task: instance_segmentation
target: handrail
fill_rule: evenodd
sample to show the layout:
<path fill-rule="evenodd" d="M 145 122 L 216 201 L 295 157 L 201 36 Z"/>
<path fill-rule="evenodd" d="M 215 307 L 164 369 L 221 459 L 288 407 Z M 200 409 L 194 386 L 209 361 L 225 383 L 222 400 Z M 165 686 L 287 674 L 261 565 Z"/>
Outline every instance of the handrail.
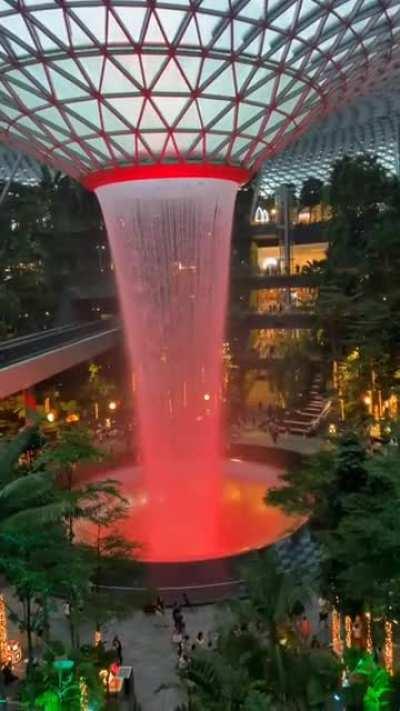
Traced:
<path fill-rule="evenodd" d="M 119 327 L 118 322 L 113 319 L 105 321 L 94 321 L 70 325 L 32 334 L 25 338 L 20 338 L 10 341 L 0 343 L 0 368 L 16 363 L 26 358 L 32 357 L 40 353 L 44 353 L 57 347 L 70 344 L 82 339 L 93 336 L 112 331 L 117 331 Z"/>

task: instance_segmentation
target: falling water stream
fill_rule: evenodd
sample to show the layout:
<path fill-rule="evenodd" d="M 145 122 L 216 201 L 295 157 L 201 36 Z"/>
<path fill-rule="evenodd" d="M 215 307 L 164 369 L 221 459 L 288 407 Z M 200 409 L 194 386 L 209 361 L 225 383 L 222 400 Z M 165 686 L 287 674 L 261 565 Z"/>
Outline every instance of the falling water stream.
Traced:
<path fill-rule="evenodd" d="M 148 515 L 142 537 L 147 559 L 158 561 L 205 559 L 214 555 L 219 546 L 219 508 L 222 473 L 220 432 L 221 396 L 221 356 L 227 297 L 231 228 L 237 185 L 233 182 L 211 179 L 166 179 L 123 182 L 100 187 L 96 191 L 104 214 L 115 265 L 126 339 L 136 386 L 144 491 L 147 498 Z"/>

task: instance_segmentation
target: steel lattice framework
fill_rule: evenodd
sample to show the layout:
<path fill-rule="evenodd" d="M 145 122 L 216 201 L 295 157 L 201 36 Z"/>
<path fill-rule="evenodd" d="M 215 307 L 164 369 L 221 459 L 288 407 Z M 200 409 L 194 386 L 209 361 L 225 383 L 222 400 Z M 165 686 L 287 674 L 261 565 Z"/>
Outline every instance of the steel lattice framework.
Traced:
<path fill-rule="evenodd" d="M 400 74 L 400 0 L 156 0 L 0 0 L 0 137 L 5 142 L 79 178 L 103 168 L 156 162 L 212 161 L 258 168 L 262 161 L 280 152 L 319 118 L 358 96 L 368 94 L 388 79 Z"/>
<path fill-rule="evenodd" d="M 399 164 L 400 91 L 392 84 L 384 90 L 365 98 L 360 98 L 349 106 L 334 113 L 285 149 L 282 153 L 268 161 L 261 172 L 259 186 L 262 194 L 270 193 L 283 183 L 293 183 L 299 189 L 304 179 L 311 175 L 327 180 L 333 162 L 341 156 L 362 153 L 370 153 L 376 156 L 381 164 L 390 172 L 399 173 Z"/>

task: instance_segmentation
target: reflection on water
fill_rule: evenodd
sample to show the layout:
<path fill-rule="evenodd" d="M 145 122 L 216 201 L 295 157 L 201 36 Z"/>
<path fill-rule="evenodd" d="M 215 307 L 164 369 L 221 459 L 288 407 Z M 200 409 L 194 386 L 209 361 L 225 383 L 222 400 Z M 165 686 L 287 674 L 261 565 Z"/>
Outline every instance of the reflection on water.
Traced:
<path fill-rule="evenodd" d="M 165 530 L 165 534 L 155 555 L 149 554 L 146 544 L 148 534 L 148 523 L 154 516 L 166 521 L 168 517 L 168 502 L 161 496 L 151 498 L 141 482 L 140 469 L 136 467 L 124 467 L 109 473 L 112 478 L 120 481 L 123 494 L 129 499 L 131 505 L 130 516 L 119 525 L 119 530 L 128 540 L 139 542 L 141 546 L 140 556 L 144 561 L 171 562 L 184 562 L 225 557 L 258 548 L 264 547 L 277 541 L 299 525 L 299 520 L 288 516 L 275 507 L 266 507 L 263 500 L 267 489 L 278 484 L 280 471 L 275 467 L 235 460 L 231 460 L 224 465 L 225 474 L 220 503 L 220 515 L 216 545 L 212 548 L 204 548 L 204 553 L 200 556 L 193 554 L 190 535 L 186 538 L 179 535 L 180 527 L 171 519 Z M 81 535 L 87 538 L 91 534 L 89 526 L 81 527 Z M 92 475 L 91 480 L 105 478 L 104 472 L 100 475 Z M 193 482 L 191 495 L 196 497 L 196 483 Z"/>

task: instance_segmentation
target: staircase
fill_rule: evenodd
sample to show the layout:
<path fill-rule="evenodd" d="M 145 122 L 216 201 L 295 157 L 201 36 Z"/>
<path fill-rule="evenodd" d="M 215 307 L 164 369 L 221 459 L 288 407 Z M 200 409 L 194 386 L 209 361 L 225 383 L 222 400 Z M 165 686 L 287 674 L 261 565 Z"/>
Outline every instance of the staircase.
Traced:
<path fill-rule="evenodd" d="M 320 395 L 321 381 L 321 375 L 316 375 L 313 381 L 308 402 L 300 409 L 294 411 L 287 416 L 283 421 L 284 427 L 292 434 L 303 436 L 309 435 L 315 427 L 323 412 L 327 405 L 327 401 Z"/>

